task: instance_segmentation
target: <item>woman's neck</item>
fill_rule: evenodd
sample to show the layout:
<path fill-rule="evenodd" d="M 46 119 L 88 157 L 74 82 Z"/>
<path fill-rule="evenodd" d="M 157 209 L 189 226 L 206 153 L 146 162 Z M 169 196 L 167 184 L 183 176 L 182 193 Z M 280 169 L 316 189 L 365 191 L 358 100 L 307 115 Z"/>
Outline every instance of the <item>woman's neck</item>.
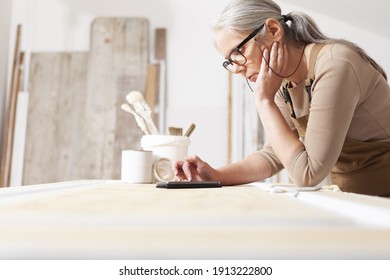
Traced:
<path fill-rule="evenodd" d="M 307 56 L 310 52 L 309 53 L 309 48 L 311 49 L 310 45 L 307 46 L 305 45 L 297 47 L 294 47 L 289 50 L 289 56 L 292 57 L 291 68 L 297 67 L 298 63 L 299 65 L 297 71 L 290 77 L 287 79 L 291 82 L 296 85 L 306 80 L 308 74 L 307 57 Z M 302 52 L 304 52 L 303 56 Z"/>

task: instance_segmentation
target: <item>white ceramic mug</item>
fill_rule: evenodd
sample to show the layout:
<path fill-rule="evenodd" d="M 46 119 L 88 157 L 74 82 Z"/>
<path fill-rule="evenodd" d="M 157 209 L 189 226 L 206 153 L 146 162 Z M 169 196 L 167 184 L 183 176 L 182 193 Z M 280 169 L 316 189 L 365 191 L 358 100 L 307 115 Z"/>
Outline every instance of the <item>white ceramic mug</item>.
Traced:
<path fill-rule="evenodd" d="M 152 174 L 153 172 L 153 151 L 131 150 L 122 151 L 121 176 L 121 181 L 128 183 L 153 183 L 153 178 Z"/>

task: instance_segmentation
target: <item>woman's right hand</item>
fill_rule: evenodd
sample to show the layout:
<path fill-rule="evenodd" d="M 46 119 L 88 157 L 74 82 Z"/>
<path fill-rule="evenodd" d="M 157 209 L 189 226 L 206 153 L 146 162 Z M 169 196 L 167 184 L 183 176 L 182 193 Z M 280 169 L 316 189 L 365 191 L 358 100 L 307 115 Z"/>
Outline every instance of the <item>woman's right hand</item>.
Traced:
<path fill-rule="evenodd" d="M 213 168 L 207 163 L 202 160 L 196 155 L 185 158 L 185 159 L 181 161 L 177 161 L 173 164 L 173 168 L 175 176 L 180 181 L 184 180 L 189 181 L 219 181 L 218 171 Z"/>

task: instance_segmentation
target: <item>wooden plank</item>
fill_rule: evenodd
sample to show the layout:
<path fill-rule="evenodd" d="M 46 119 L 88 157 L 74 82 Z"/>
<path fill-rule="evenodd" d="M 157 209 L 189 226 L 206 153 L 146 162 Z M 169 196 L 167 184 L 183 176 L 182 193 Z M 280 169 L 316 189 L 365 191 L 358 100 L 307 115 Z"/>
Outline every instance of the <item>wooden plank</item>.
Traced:
<path fill-rule="evenodd" d="M 26 136 L 25 155 L 23 178 L 23 184 L 33 184 L 75 179 L 80 178 L 77 164 L 79 160 L 79 156 L 82 152 L 80 145 L 81 141 L 85 136 L 83 125 L 81 121 L 84 117 L 87 65 L 88 57 L 87 53 L 82 52 L 78 53 L 31 53 L 30 65 L 29 90 L 30 90 Z"/>
<path fill-rule="evenodd" d="M 14 138 L 15 132 L 16 115 L 17 111 L 18 97 L 22 87 L 22 80 L 24 64 L 24 52 L 20 52 L 19 54 L 17 71 L 16 74 L 15 86 L 14 103 L 12 113 L 12 121 L 10 126 L 9 135 L 10 133 L 9 140 L 10 138 L 9 151 L 9 155 L 8 166 L 9 164 L 6 180 L 7 183 L 8 181 L 8 186 L 11 186 L 11 176 L 13 157 Z"/>
<path fill-rule="evenodd" d="M 133 119 L 120 109 L 121 103 L 125 102 L 125 97 L 128 92 L 135 90 L 143 92 L 145 89 L 149 51 L 148 52 L 149 24 L 148 19 L 140 18 L 98 18 L 92 23 L 91 40 L 91 47 L 88 64 L 87 91 L 86 95 L 85 120 L 86 137 L 84 141 L 83 155 L 80 159 L 79 165 L 81 174 L 86 178 L 96 178 L 115 179 L 120 178 L 121 150 L 128 149 L 140 148 L 140 140 L 142 133 Z"/>
<path fill-rule="evenodd" d="M 27 121 L 28 105 L 29 92 L 22 90 L 18 93 L 17 114 L 15 120 L 15 135 L 14 135 L 12 159 L 11 171 L 10 186 L 22 186 L 23 175 L 24 157 L 26 134 Z"/>
<path fill-rule="evenodd" d="M 167 40 L 167 32 L 165 28 L 157 28 L 155 31 L 155 59 L 160 60 L 166 60 L 166 56 Z"/>
<path fill-rule="evenodd" d="M 21 38 L 21 34 L 22 28 L 20 24 L 17 27 L 13 58 L 13 64 L 11 72 L 10 89 L 8 96 L 7 114 L 5 126 L 3 134 L 2 156 L 1 163 L 0 187 L 8 187 L 10 182 L 9 181 L 9 177 L 11 165 L 10 164 L 11 151 L 10 147 L 12 140 L 10 139 L 11 133 L 11 128 L 14 122 L 13 115 L 14 117 L 14 110 L 16 110 L 16 104 L 15 100 L 18 93 L 15 89 L 17 72 L 18 70 L 19 55 Z"/>
<path fill-rule="evenodd" d="M 154 55 L 159 64 L 159 87 L 158 96 L 159 110 L 158 108 L 159 116 L 158 121 L 159 125 L 159 129 L 163 134 L 166 129 L 166 115 L 167 93 L 167 30 L 164 28 L 157 28 L 155 31 L 155 38 Z"/>
<path fill-rule="evenodd" d="M 158 63 L 148 64 L 147 81 L 145 93 L 145 100 L 151 108 L 152 110 L 152 116 L 154 123 L 155 121 L 156 126 L 158 126 L 159 116 L 159 109 L 158 107 L 159 103 L 160 71 L 160 66 Z"/>

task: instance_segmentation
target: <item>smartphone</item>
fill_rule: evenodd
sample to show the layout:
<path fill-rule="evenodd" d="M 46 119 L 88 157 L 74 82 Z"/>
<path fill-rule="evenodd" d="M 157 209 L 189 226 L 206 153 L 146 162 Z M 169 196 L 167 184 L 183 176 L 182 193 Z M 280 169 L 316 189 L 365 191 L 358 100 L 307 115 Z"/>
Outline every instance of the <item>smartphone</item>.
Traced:
<path fill-rule="evenodd" d="M 189 181 L 174 181 L 170 182 L 157 182 L 156 186 L 157 188 L 176 189 L 197 188 L 218 188 L 222 187 L 220 183 L 221 182 L 213 181 L 193 181 L 195 182 Z"/>

